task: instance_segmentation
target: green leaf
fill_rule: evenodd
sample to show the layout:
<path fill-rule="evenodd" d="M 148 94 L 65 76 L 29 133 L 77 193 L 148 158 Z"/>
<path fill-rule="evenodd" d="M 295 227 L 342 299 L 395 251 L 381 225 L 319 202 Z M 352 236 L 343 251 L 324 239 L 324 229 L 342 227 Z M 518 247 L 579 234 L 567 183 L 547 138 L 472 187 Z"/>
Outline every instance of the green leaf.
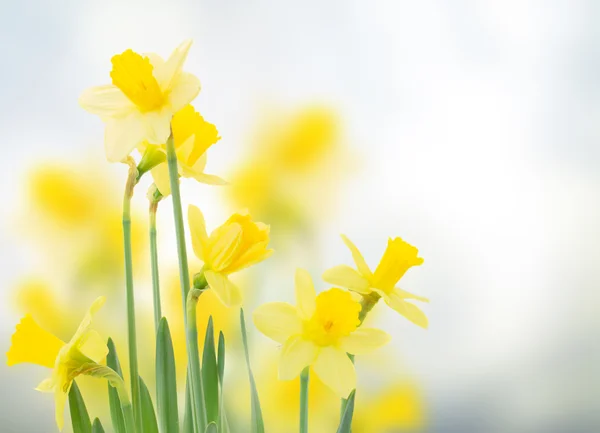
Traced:
<path fill-rule="evenodd" d="M 105 431 L 99 419 L 97 418 L 95 418 L 95 419 L 92 426 L 92 433 L 105 433 Z"/>
<path fill-rule="evenodd" d="M 351 433 L 351 427 L 354 409 L 355 399 L 355 394 L 356 390 L 353 390 L 350 394 L 347 400 L 346 407 L 339 426 L 337 432 L 338 433 Z"/>
<path fill-rule="evenodd" d="M 223 385 L 224 381 L 225 355 L 225 345 L 224 336 L 222 332 L 219 333 L 218 350 L 217 361 L 219 381 L 220 394 L 219 395 L 219 418 L 217 427 L 219 433 L 229 433 L 230 431 L 225 409 L 224 402 L 224 389 Z"/>
<path fill-rule="evenodd" d="M 117 390 L 109 384 L 108 385 L 109 401 L 110 411 L 113 428 L 116 433 L 126 433 L 125 423 L 120 401 Z M 107 358 L 107 366 L 111 368 L 122 377 L 122 371 L 113 340 L 109 337 L 107 344 L 109 351 Z"/>
<path fill-rule="evenodd" d="M 171 336 L 167 320 L 163 317 L 160 322 L 159 328 L 157 333 L 156 354 L 156 372 L 157 394 L 157 403 L 160 426 L 161 433 L 179 433 L 179 417 L 177 401 L 177 388 L 175 362 Z"/>
<path fill-rule="evenodd" d="M 149 391 L 145 383 L 141 377 L 139 377 L 140 385 L 140 390 L 142 413 L 142 417 L 143 433 L 159 433 L 154 407 Z"/>
<path fill-rule="evenodd" d="M 252 373 L 249 356 L 246 327 L 243 307 L 240 310 L 240 319 L 242 336 L 246 361 L 249 377 L 251 392 L 251 433 L 264 433 L 264 425 L 260 403 L 255 381 Z"/>
<path fill-rule="evenodd" d="M 211 422 L 207 427 L 205 431 L 205 433 L 217 433 L 217 425 L 213 422 Z"/>
<path fill-rule="evenodd" d="M 69 404 L 72 424 L 74 433 L 92 433 L 92 427 L 89 415 L 84 401 L 80 391 L 75 381 L 73 381 L 69 394 Z"/>
<path fill-rule="evenodd" d="M 219 412 L 219 392 L 218 387 L 219 381 L 216 356 L 215 352 L 214 331 L 212 316 L 210 316 L 206 330 L 205 342 L 204 346 L 202 364 L 202 372 L 204 392 L 205 404 L 208 423 L 217 421 Z"/>
<path fill-rule="evenodd" d="M 189 383 L 189 371 L 188 371 L 186 379 L 185 409 L 184 415 L 183 426 L 183 433 L 194 433 L 194 424 L 193 415 L 192 398 L 191 391 Z"/>

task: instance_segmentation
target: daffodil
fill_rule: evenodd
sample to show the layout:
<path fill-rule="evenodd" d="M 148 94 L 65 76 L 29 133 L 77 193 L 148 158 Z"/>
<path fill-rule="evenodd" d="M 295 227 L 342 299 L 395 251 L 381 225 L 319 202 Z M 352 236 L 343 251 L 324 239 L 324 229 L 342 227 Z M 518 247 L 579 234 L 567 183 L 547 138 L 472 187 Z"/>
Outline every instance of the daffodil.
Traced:
<path fill-rule="evenodd" d="M 107 159 L 112 162 L 122 162 L 144 139 L 152 144 L 164 144 L 170 134 L 171 117 L 197 97 L 200 90 L 200 83 L 197 77 L 182 70 L 192 42 L 188 40 L 178 46 L 166 61 L 156 54 L 141 55 L 129 49 L 111 59 L 112 65 L 111 77 L 112 84 L 94 87 L 84 91 L 79 100 L 81 106 L 91 113 L 100 116 L 106 125 L 105 136 L 105 147 Z"/>
<path fill-rule="evenodd" d="M 305 367 L 310 366 L 319 379 L 339 396 L 345 398 L 356 386 L 356 374 L 354 365 L 346 354 L 358 355 L 370 352 L 387 343 L 390 338 L 388 334 L 378 329 L 360 327 L 359 313 L 362 306 L 353 299 L 350 293 L 338 288 L 333 288 L 317 295 L 311 278 L 307 271 L 298 268 L 295 279 L 297 306 L 282 302 L 268 303 L 256 308 L 253 317 L 256 327 L 266 336 L 283 345 L 281 352 L 279 366 L 279 379 L 284 380 L 291 380 L 297 377 Z"/>
<path fill-rule="evenodd" d="M 180 175 L 187 178 L 194 178 L 199 182 L 214 185 L 223 185 L 227 183 L 218 176 L 204 173 L 207 160 L 206 150 L 221 139 L 215 125 L 206 121 L 191 105 L 187 105 L 174 115 L 172 121 L 172 129 L 174 144 L 176 151 Z M 166 161 L 154 167 L 151 171 L 155 184 L 162 196 L 168 196 L 171 192 L 168 166 Z M 166 148 L 164 144 L 160 146 L 153 145 L 166 154 Z M 140 147 L 143 153 L 149 145 L 145 141 Z"/>
<path fill-rule="evenodd" d="M 351 252 L 356 266 L 356 270 L 346 265 L 335 266 L 324 273 L 322 278 L 328 283 L 341 286 L 364 295 L 375 293 L 383 298 L 386 303 L 392 308 L 412 322 L 424 328 L 428 328 L 428 320 L 424 313 L 415 305 L 407 300 L 415 300 L 425 302 L 430 302 L 427 298 L 418 296 L 396 287 L 398 282 L 411 267 L 421 265 L 424 260 L 418 256 L 418 249 L 399 238 L 389 239 L 386 250 L 374 273 L 370 269 L 360 251 L 346 236 L 342 235 L 342 239 Z"/>
<path fill-rule="evenodd" d="M 204 263 L 203 274 L 209 286 L 226 306 L 241 306 L 242 298 L 240 290 L 228 279 L 229 275 L 264 260 L 272 254 L 273 250 L 268 248 L 269 238 L 269 226 L 259 222 L 254 222 L 248 213 L 235 213 L 222 225 L 216 229 L 208 236 L 203 215 L 199 208 L 192 205 L 188 210 L 188 215 L 193 247 L 196 256 Z"/>
<path fill-rule="evenodd" d="M 10 366 L 21 363 L 31 363 L 52 369 L 52 375 L 40 383 L 36 389 L 42 392 L 53 392 L 55 396 L 55 416 L 58 427 L 62 430 L 64 423 L 64 407 L 72 384 L 75 377 L 83 373 L 82 368 L 97 364 L 105 358 L 108 352 L 107 344 L 96 331 L 89 329 L 93 316 L 105 302 L 105 297 L 99 297 L 94 302 L 85 316 L 71 340 L 67 344 L 39 326 L 30 315 L 26 315 L 17 326 L 12 338 L 11 346 L 7 354 L 7 364 Z"/>

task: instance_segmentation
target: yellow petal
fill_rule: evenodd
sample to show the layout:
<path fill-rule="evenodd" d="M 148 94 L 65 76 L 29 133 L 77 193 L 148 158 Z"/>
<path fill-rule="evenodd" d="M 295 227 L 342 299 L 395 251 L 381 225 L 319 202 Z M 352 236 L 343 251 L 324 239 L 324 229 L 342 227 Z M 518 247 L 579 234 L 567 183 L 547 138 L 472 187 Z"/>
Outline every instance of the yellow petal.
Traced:
<path fill-rule="evenodd" d="M 297 377 L 305 367 L 311 365 L 319 353 L 318 347 L 313 343 L 304 339 L 300 336 L 294 336 L 285 342 L 281 350 L 279 368 L 279 380 L 291 380 Z"/>
<path fill-rule="evenodd" d="M 399 288 L 395 288 L 395 293 L 396 291 L 397 295 L 404 299 L 412 299 L 427 303 L 431 302 L 428 298 L 419 296 L 403 290 Z"/>
<path fill-rule="evenodd" d="M 191 167 L 191 171 L 194 173 L 203 173 L 207 163 L 207 155 L 205 151 L 196 161 L 195 161 L 193 166 Z"/>
<path fill-rule="evenodd" d="M 44 379 L 43 381 L 38 384 L 38 385 L 35 389 L 38 391 L 48 393 L 48 392 L 52 392 L 54 391 L 55 383 L 54 379 L 52 377 L 50 378 Z"/>
<path fill-rule="evenodd" d="M 313 369 L 323 383 L 331 389 L 341 398 L 347 398 L 351 391 L 356 388 L 356 374 L 354 366 L 344 351 L 331 346 L 321 348 L 319 355 L 316 361 L 313 365 Z"/>
<path fill-rule="evenodd" d="M 193 249 L 195 254 L 200 260 L 205 261 L 204 252 L 208 242 L 208 236 L 204 217 L 200 209 L 193 205 L 188 206 L 188 221 L 190 229 Z"/>
<path fill-rule="evenodd" d="M 64 389 L 63 391 L 62 386 L 57 386 L 55 389 L 55 419 L 58 427 L 61 432 L 64 425 L 64 411 L 67 399 L 67 397 L 71 387 L 70 383 L 65 391 Z"/>
<path fill-rule="evenodd" d="M 196 180 L 201 183 L 211 185 L 219 186 L 223 186 L 228 185 L 228 182 L 218 176 L 210 174 L 204 173 L 197 173 L 192 177 Z"/>
<path fill-rule="evenodd" d="M 268 337 L 275 341 L 283 344 L 291 337 L 302 333 L 302 322 L 298 316 L 296 308 L 288 303 L 280 302 L 274 302 L 261 305 L 254 311 L 253 316 L 254 323 L 258 330 Z"/>
<path fill-rule="evenodd" d="M 97 363 L 99 363 L 107 356 L 108 352 L 108 348 L 106 343 L 104 339 L 99 335 L 97 331 L 93 330 L 88 330 L 80 340 L 78 347 L 81 353 Z"/>
<path fill-rule="evenodd" d="M 146 126 L 140 114 L 134 113 L 122 118 L 110 118 L 106 119 L 105 137 L 105 146 L 106 156 L 109 162 L 120 162 L 126 159 L 129 155 L 146 137 Z"/>
<path fill-rule="evenodd" d="M 171 194 L 171 187 L 170 182 L 169 171 L 167 163 L 162 163 L 151 169 L 151 173 L 154 182 L 157 188 L 164 198 Z"/>
<path fill-rule="evenodd" d="M 345 352 L 357 355 L 368 353 L 388 343 L 391 338 L 387 333 L 381 330 L 373 328 L 364 328 L 362 327 L 357 329 L 349 335 L 340 339 L 340 347 Z"/>
<path fill-rule="evenodd" d="M 237 223 L 224 224 L 212 232 L 209 238 L 207 252 L 205 256 L 206 262 L 216 271 L 224 270 L 233 260 L 240 244 L 243 238 L 243 231 L 241 225 Z"/>
<path fill-rule="evenodd" d="M 404 300 L 400 294 L 395 290 L 390 294 L 384 294 L 384 300 L 389 306 L 409 320 L 419 326 L 426 329 L 428 328 L 428 318 L 417 306 Z"/>
<path fill-rule="evenodd" d="M 156 78 L 158 81 L 162 90 L 166 91 L 172 87 L 174 83 L 176 83 L 180 76 L 189 51 L 193 42 L 190 38 L 181 43 L 173 52 L 164 64 L 164 65 L 161 71 L 161 76 Z"/>
<path fill-rule="evenodd" d="M 234 262 L 230 264 L 230 268 L 235 269 L 235 273 L 239 271 L 262 261 L 266 259 L 271 256 L 274 251 L 273 249 L 266 249 L 269 241 L 260 242 L 252 246 Z"/>
<path fill-rule="evenodd" d="M 166 142 L 171 133 L 171 129 L 170 125 L 173 114 L 171 110 L 165 108 L 163 110 L 145 113 L 141 117 L 142 120 L 145 126 L 145 133 L 144 138 L 151 144 L 163 145 Z"/>
<path fill-rule="evenodd" d="M 343 287 L 360 293 L 366 294 L 370 293 L 369 285 L 369 281 L 352 268 L 346 265 L 338 265 L 324 272 L 323 277 L 322 275 L 323 280 L 335 286 Z"/>
<path fill-rule="evenodd" d="M 342 234 L 341 237 L 343 241 L 350 250 L 352 254 L 353 258 L 358 270 L 362 275 L 368 279 L 372 278 L 373 275 L 371 271 L 364 258 L 356 246 L 351 242 L 349 238 Z"/>
<path fill-rule="evenodd" d="M 84 335 L 87 331 L 92 322 L 93 317 L 106 301 L 105 297 L 101 296 L 96 299 L 92 304 L 80 324 L 77 330 L 71 339 L 70 344 L 72 343 L 79 347 L 79 342 L 83 339 Z"/>
<path fill-rule="evenodd" d="M 177 80 L 172 85 L 171 91 L 168 95 L 172 110 L 176 112 L 194 100 L 195 97 L 199 94 L 201 87 L 199 79 L 195 76 L 189 73 L 182 72 Z"/>
<path fill-rule="evenodd" d="M 41 328 L 32 318 L 30 315 L 26 315 L 16 327 L 16 331 L 12 336 L 10 349 L 7 353 L 7 365 L 10 366 L 20 363 L 31 363 L 50 368 L 54 367 L 56 359 L 60 350 L 65 344 L 65 343 L 50 333 Z"/>
<path fill-rule="evenodd" d="M 295 275 L 295 286 L 297 307 L 299 316 L 306 320 L 310 319 L 314 314 L 316 307 L 316 293 L 311 276 L 305 269 L 298 268 Z"/>
<path fill-rule="evenodd" d="M 204 273 L 209 286 L 227 307 L 236 307 L 241 305 L 242 301 L 242 297 L 239 288 L 232 283 L 227 277 L 221 274 L 209 270 Z"/>
<path fill-rule="evenodd" d="M 111 84 L 111 85 L 98 86 L 87 89 L 82 93 L 79 99 L 80 106 L 90 113 L 103 117 L 124 117 L 131 113 L 135 110 L 135 106 L 119 88 Z"/>

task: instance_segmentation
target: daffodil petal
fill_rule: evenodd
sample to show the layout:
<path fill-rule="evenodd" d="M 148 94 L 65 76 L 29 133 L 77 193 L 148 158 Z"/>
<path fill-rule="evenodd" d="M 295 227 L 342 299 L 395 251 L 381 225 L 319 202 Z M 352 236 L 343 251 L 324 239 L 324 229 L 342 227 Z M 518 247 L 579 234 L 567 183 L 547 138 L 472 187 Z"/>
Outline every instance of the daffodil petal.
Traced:
<path fill-rule="evenodd" d="M 335 392 L 341 398 L 347 398 L 351 391 L 356 388 L 356 372 L 353 364 L 344 351 L 333 347 L 322 347 L 316 361 L 313 365 L 313 369 L 322 382 Z"/>
<path fill-rule="evenodd" d="M 346 288 L 362 294 L 367 294 L 371 291 L 369 287 L 370 285 L 369 281 L 354 269 L 346 265 L 340 265 L 329 269 L 330 270 L 325 271 L 322 277 L 324 281 L 333 285 Z"/>
<path fill-rule="evenodd" d="M 205 271 L 204 274 L 209 286 L 227 307 L 236 307 L 241 305 L 242 301 L 242 297 L 240 289 L 235 285 L 224 275 L 211 271 Z"/>
<path fill-rule="evenodd" d="M 189 51 L 193 42 L 190 38 L 181 43 L 172 53 L 162 67 L 161 77 L 156 77 L 159 82 L 162 91 L 167 91 L 177 80 L 180 76 Z"/>
<path fill-rule="evenodd" d="M 399 288 L 395 288 L 395 291 L 398 295 L 399 296 L 404 299 L 412 299 L 427 303 L 431 302 L 428 298 L 419 296 L 406 291 Z"/>
<path fill-rule="evenodd" d="M 350 249 L 354 261 L 356 265 L 359 272 L 365 277 L 369 279 L 372 278 L 373 275 L 363 256 L 362 255 L 359 250 L 352 242 L 349 238 L 342 234 L 341 237 L 346 246 Z"/>
<path fill-rule="evenodd" d="M 228 182 L 218 176 L 210 174 L 204 173 L 197 173 L 192 177 L 196 180 L 201 183 L 207 184 L 210 185 L 221 186 L 228 185 Z"/>
<path fill-rule="evenodd" d="M 423 263 L 423 259 L 418 256 L 418 249 L 398 237 L 388 240 L 388 244 L 382 258 L 375 271 L 373 280 L 373 284 L 379 288 L 387 291 L 392 290 L 405 273 L 409 269 L 413 266 L 418 266 Z"/>
<path fill-rule="evenodd" d="M 88 311 L 82 320 L 77 330 L 74 335 L 70 341 L 70 343 L 74 343 L 79 342 L 84 336 L 92 322 L 93 317 L 106 301 L 106 297 L 100 296 L 93 302 Z"/>
<path fill-rule="evenodd" d="M 11 345 L 7 354 L 7 364 L 10 366 L 20 363 L 29 363 L 51 368 L 53 368 L 57 357 L 61 348 L 66 344 L 50 333 L 41 328 L 33 319 L 30 315 L 26 315 L 17 326 L 11 340 Z"/>
<path fill-rule="evenodd" d="M 64 410 L 66 405 L 67 397 L 71 387 L 70 383 L 67 390 L 62 390 L 60 386 L 55 388 L 55 419 L 58 427 L 61 432 L 64 425 Z"/>
<path fill-rule="evenodd" d="M 151 174 L 154 182 L 158 190 L 163 197 L 168 197 L 171 193 L 171 187 L 170 182 L 169 171 L 167 163 L 162 163 L 151 169 Z"/>
<path fill-rule="evenodd" d="M 286 341 L 281 350 L 279 366 L 279 380 L 291 380 L 298 376 L 304 368 L 312 364 L 319 352 L 318 348 L 313 342 L 305 340 L 300 336 L 294 336 Z"/>
<path fill-rule="evenodd" d="M 105 146 L 106 156 L 109 162 L 121 162 L 126 159 L 129 155 L 146 137 L 146 125 L 143 119 L 139 113 L 134 113 L 122 118 L 110 118 L 106 119 L 105 138 Z"/>
<path fill-rule="evenodd" d="M 124 117 L 131 113 L 135 110 L 135 106 L 127 96 L 116 86 L 109 84 L 110 85 L 97 86 L 86 89 L 81 95 L 79 99 L 80 106 L 90 113 L 97 115 L 103 118 L 112 117 Z"/>
<path fill-rule="evenodd" d="M 384 299 L 387 304 L 396 311 L 415 324 L 425 329 L 428 329 L 428 319 L 424 312 L 412 303 L 405 301 L 399 293 L 395 290 L 388 294 L 384 294 Z"/>
<path fill-rule="evenodd" d="M 38 385 L 35 389 L 38 391 L 47 393 L 49 392 L 53 392 L 55 386 L 55 382 L 52 378 L 49 378 L 45 379 L 41 382 Z"/>
<path fill-rule="evenodd" d="M 316 293 L 312 279 L 309 273 L 305 269 L 298 268 L 295 275 L 295 285 L 296 297 L 298 312 L 300 317 L 306 320 L 311 318 L 316 308 Z"/>
<path fill-rule="evenodd" d="M 165 144 L 171 133 L 171 127 L 170 125 L 173 113 L 169 110 L 165 109 L 160 111 L 144 113 L 142 117 L 145 127 L 145 139 L 151 144 Z"/>
<path fill-rule="evenodd" d="M 253 316 L 254 324 L 261 333 L 275 341 L 283 344 L 291 337 L 302 333 L 302 322 L 298 316 L 296 308 L 288 303 L 280 302 L 274 302 L 261 305 L 254 311 Z"/>
<path fill-rule="evenodd" d="M 194 100 L 195 97 L 199 94 L 201 87 L 199 79 L 190 73 L 182 72 L 173 85 L 168 97 L 173 111 L 176 112 Z"/>
<path fill-rule="evenodd" d="M 366 328 L 360 327 L 350 334 L 340 339 L 340 346 L 345 352 L 357 355 L 359 355 L 371 352 L 389 342 L 391 338 L 389 334 L 381 330 L 373 328 Z"/>
<path fill-rule="evenodd" d="M 243 239 L 243 230 L 241 225 L 236 222 L 231 224 L 227 224 L 216 229 L 209 238 L 207 251 L 208 257 L 205 258 L 216 272 L 227 268 L 235 257 L 235 253 Z"/>
<path fill-rule="evenodd" d="M 82 354 L 89 358 L 97 363 L 101 361 L 107 356 L 108 352 L 108 348 L 106 343 L 104 339 L 100 336 L 98 332 L 94 330 L 88 330 L 84 335 L 80 341 L 79 349 Z"/>
<path fill-rule="evenodd" d="M 188 220 L 191 234 L 193 250 L 195 254 L 200 260 L 205 261 L 204 252 L 208 242 L 208 236 L 204 217 L 200 209 L 193 205 L 188 206 Z"/>

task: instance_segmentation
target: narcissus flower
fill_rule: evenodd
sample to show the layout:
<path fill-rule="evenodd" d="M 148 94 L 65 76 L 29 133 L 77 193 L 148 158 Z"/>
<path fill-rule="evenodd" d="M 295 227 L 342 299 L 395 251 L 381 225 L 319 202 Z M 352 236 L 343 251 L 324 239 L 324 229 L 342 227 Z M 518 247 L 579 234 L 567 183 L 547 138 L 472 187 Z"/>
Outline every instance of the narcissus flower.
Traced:
<path fill-rule="evenodd" d="M 239 306 L 242 300 L 241 291 L 228 279 L 229 275 L 264 260 L 272 254 L 273 250 L 268 248 L 269 238 L 269 226 L 252 220 L 251 216 L 245 213 L 235 213 L 221 226 L 216 229 L 208 236 L 203 215 L 198 207 L 190 206 L 188 212 L 188 216 L 194 252 L 198 258 L 204 262 L 203 272 L 209 287 L 213 289 L 222 302 L 228 306 Z"/>
<path fill-rule="evenodd" d="M 70 341 L 65 343 L 55 336 L 41 328 L 29 315 L 25 316 L 17 326 L 12 338 L 11 346 L 7 354 L 7 364 L 10 366 L 21 363 L 30 363 L 53 369 L 51 377 L 41 382 L 36 389 L 42 392 L 53 392 L 55 396 L 55 416 L 58 427 L 62 430 L 64 423 L 63 413 L 67 397 L 75 377 L 82 373 L 82 367 L 98 363 L 106 357 L 108 350 L 106 343 L 96 331 L 89 329 L 93 316 L 105 302 L 105 297 L 99 297 L 92 305 Z"/>
<path fill-rule="evenodd" d="M 412 322 L 424 328 L 428 328 L 428 320 L 424 313 L 416 306 L 406 300 L 416 300 L 424 302 L 430 302 L 427 298 L 421 297 L 400 289 L 396 285 L 409 268 L 423 264 L 424 260 L 418 256 L 418 249 L 399 238 L 389 239 L 386 250 L 374 273 L 370 269 L 360 251 L 346 236 L 342 235 L 343 241 L 351 251 L 357 270 L 345 265 L 336 266 L 326 271 L 323 275 L 323 279 L 330 284 L 341 286 L 364 295 L 374 292 L 381 296 L 388 305 Z"/>
<path fill-rule="evenodd" d="M 290 380 L 298 376 L 306 366 L 310 366 L 321 381 L 341 397 L 346 397 L 356 386 L 356 374 L 354 366 L 346 353 L 361 355 L 370 352 L 390 341 L 389 335 L 383 331 L 372 328 L 359 328 L 360 323 L 359 316 L 361 305 L 353 299 L 350 293 L 341 289 L 333 288 L 317 295 L 311 278 L 307 271 L 298 268 L 295 279 L 297 307 L 283 302 L 268 303 L 256 308 L 253 317 L 256 327 L 266 336 L 283 345 L 281 352 L 279 366 L 279 379 Z"/>
<path fill-rule="evenodd" d="M 180 175 L 187 178 L 194 178 L 199 182 L 214 185 L 223 185 L 227 183 L 218 176 L 204 173 L 207 160 L 206 150 L 221 139 L 215 125 L 207 122 L 191 105 L 187 105 L 174 115 L 172 121 L 172 129 L 174 144 L 176 151 Z M 164 162 L 155 167 L 151 171 L 154 181 L 161 195 L 168 196 L 171 192 L 168 165 Z M 142 152 L 149 146 L 148 142 L 144 142 L 140 147 Z M 166 153 L 166 145 L 155 146 Z"/>
<path fill-rule="evenodd" d="M 121 162 L 144 140 L 152 144 L 164 144 L 170 134 L 170 124 L 172 116 L 192 101 L 200 92 L 200 81 L 193 75 L 182 71 L 192 40 L 187 40 L 177 47 L 166 61 L 156 54 L 141 55 L 129 49 L 111 59 L 113 67 L 111 72 L 112 84 L 94 87 L 84 91 L 79 100 L 81 106 L 88 111 L 101 117 L 106 124 L 105 145 L 107 159 L 112 162 Z"/>

